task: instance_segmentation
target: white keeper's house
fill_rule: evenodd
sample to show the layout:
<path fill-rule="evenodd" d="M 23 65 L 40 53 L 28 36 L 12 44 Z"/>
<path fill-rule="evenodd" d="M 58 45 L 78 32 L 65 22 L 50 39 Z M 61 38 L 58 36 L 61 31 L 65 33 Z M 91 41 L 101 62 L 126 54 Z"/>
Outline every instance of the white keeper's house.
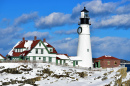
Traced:
<path fill-rule="evenodd" d="M 63 64 L 67 62 L 68 61 L 69 61 L 68 55 L 66 54 L 58 54 L 55 48 L 48 43 L 47 43 L 45 39 L 44 38 L 42 42 L 42 40 L 37 40 L 37 38 L 35 35 L 34 40 L 25 40 L 25 38 L 23 38 L 23 40 L 18 42 L 13 48 L 7 55 L 6 57 L 11 60 L 23 60 L 38 61 L 48 62 L 50 63 Z"/>

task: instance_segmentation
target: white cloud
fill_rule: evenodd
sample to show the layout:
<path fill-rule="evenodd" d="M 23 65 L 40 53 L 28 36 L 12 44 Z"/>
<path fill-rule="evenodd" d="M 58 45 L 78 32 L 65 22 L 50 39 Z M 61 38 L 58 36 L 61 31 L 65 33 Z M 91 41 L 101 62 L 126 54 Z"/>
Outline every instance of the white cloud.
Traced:
<path fill-rule="evenodd" d="M 63 30 L 53 32 L 56 34 L 76 34 L 77 33 L 77 29 L 70 29 L 72 30 L 65 31 Z"/>
<path fill-rule="evenodd" d="M 130 8 L 130 4 L 122 6 L 121 5 L 118 9 L 117 7 L 117 11 L 116 9 L 117 13 L 121 14 L 125 14 L 126 12 L 126 14 L 129 13 L 130 13 L 130 9 L 127 8 Z"/>
<path fill-rule="evenodd" d="M 113 12 L 114 12 L 115 9 L 117 5 L 117 3 L 110 2 L 106 3 L 104 3 L 100 0 L 94 0 L 90 1 L 84 2 L 80 4 L 79 4 L 75 7 L 73 8 L 72 17 L 77 18 L 75 17 L 80 16 L 80 12 L 84 7 L 84 5 L 89 12 L 90 12 L 90 16 L 94 17 L 94 16 L 98 17 L 96 16 L 100 17 L 104 15 L 108 15 Z"/>
<path fill-rule="evenodd" d="M 38 28 L 42 29 L 46 29 L 58 26 L 61 26 L 65 24 L 70 24 L 74 22 L 74 21 L 70 19 L 70 16 L 72 15 L 68 14 L 59 13 L 53 12 L 55 13 L 52 13 L 49 15 L 48 16 L 39 18 L 35 23 L 35 26 Z"/>
<path fill-rule="evenodd" d="M 16 26 L 22 24 L 24 24 L 30 21 L 34 20 L 38 17 L 37 12 L 35 12 L 28 14 L 24 14 L 21 16 L 15 19 L 14 24 Z"/>
<path fill-rule="evenodd" d="M 76 55 L 77 50 L 77 46 L 78 40 L 77 38 L 73 39 L 69 38 L 64 38 L 66 39 L 58 40 L 52 43 L 52 47 L 53 45 L 56 49 L 58 53 L 67 54 L 71 56 L 74 55 Z"/>
<path fill-rule="evenodd" d="M 96 23 L 96 21 L 91 22 L 95 25 L 92 26 L 95 28 L 110 28 L 114 27 L 118 28 L 122 28 L 125 29 L 123 28 L 127 29 L 130 28 L 130 14 L 123 14 L 119 15 L 114 15 L 107 19 L 102 19 L 100 22 Z"/>
<path fill-rule="evenodd" d="M 91 37 L 92 49 L 92 53 L 93 57 L 97 57 L 95 58 L 105 55 L 110 55 L 116 57 L 120 59 L 128 59 L 130 55 L 130 39 L 117 37 L 106 37 L 102 38 L 98 37 Z M 58 52 L 59 53 L 68 54 L 70 56 L 75 56 L 77 55 L 78 39 L 78 38 L 67 40 L 67 38 L 64 39 L 55 41 L 56 42 L 51 43 L 53 47 L 54 46 Z"/>
<path fill-rule="evenodd" d="M 91 38 L 92 44 L 93 57 L 98 57 L 104 55 L 111 55 L 121 59 L 128 59 L 128 58 L 130 55 L 130 45 L 129 47 L 130 43 L 130 39 L 125 38 L 113 37 L 107 37 L 101 38 L 97 37 L 93 37 Z"/>
<path fill-rule="evenodd" d="M 49 35 L 49 32 L 41 32 L 35 31 L 33 32 L 27 32 L 27 33 L 23 35 L 23 37 L 28 38 L 33 40 L 34 36 L 36 36 L 41 39 L 42 38 L 47 38 L 48 39 L 52 37 Z"/>

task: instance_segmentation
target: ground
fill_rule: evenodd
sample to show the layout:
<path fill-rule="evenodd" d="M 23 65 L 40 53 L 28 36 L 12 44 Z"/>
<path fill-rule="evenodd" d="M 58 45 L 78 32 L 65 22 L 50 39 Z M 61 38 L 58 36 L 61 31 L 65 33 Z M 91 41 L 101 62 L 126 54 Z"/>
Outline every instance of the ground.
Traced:
<path fill-rule="evenodd" d="M 57 66 L 52 64 L 46 63 L 0 63 L 0 85 L 13 86 L 73 86 L 71 85 L 76 86 L 100 86 L 109 85 L 113 86 L 114 85 L 116 80 L 120 79 L 121 76 L 119 72 L 117 72 L 118 70 L 122 68 L 122 67 L 111 68 L 103 69 L 99 68 L 95 68 L 92 70 L 88 70 L 81 68 L 77 68 L 61 66 Z M 124 79 L 122 79 L 123 82 L 129 80 L 130 78 L 130 73 L 129 71 Z"/>

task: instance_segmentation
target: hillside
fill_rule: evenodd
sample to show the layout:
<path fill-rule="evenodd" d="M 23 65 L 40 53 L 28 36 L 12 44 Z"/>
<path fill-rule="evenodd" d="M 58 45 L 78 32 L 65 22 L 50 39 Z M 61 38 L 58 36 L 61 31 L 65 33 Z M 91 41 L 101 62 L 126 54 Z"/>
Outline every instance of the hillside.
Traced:
<path fill-rule="evenodd" d="M 58 66 L 46 63 L 0 63 L 0 85 L 13 86 L 27 86 L 25 85 L 32 86 L 69 86 L 80 86 L 78 85 L 85 86 L 102 86 L 106 85 L 107 86 L 111 85 L 112 86 L 114 85 L 125 84 L 125 80 L 126 81 L 130 80 L 130 72 L 126 73 L 127 68 L 120 67 L 116 68 L 99 69 L 87 70 L 82 68 L 78 68 L 68 67 Z M 130 83 L 129 84 L 130 86 Z"/>

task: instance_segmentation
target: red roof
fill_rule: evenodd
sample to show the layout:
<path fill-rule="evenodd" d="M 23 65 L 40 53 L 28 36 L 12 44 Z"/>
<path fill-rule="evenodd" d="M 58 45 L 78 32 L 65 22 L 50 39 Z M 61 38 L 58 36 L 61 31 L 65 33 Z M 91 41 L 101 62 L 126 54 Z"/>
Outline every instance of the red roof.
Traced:
<path fill-rule="evenodd" d="M 30 50 L 28 50 L 21 52 L 16 52 L 14 50 L 12 56 L 16 57 L 19 56 L 26 56 L 37 44 L 40 40 L 34 40 L 36 41 L 32 40 L 34 41 L 32 42 Z M 26 48 L 24 46 L 25 42 L 29 41 L 28 40 L 24 40 L 20 42 L 15 48 Z M 44 46 L 51 47 L 53 48 L 53 52 L 49 52 L 52 53 L 57 53 L 56 49 L 48 43 L 46 44 L 49 44 Z"/>
<path fill-rule="evenodd" d="M 50 44 L 46 42 L 47 44 L 49 44 L 44 46 L 51 47 L 53 48 L 53 52 L 49 52 L 52 53 L 57 53 L 56 49 L 51 45 Z M 43 43 L 44 43 L 44 42 L 43 41 Z"/>
<path fill-rule="evenodd" d="M 112 59 L 119 60 L 119 59 L 112 56 L 102 56 L 98 58 L 96 58 L 96 60 L 107 59 Z"/>
<path fill-rule="evenodd" d="M 0 56 L 4 58 L 5 60 L 6 58 L 2 55 L 0 53 Z"/>
<path fill-rule="evenodd" d="M 29 53 L 27 52 L 31 52 L 29 51 L 36 46 L 36 44 L 41 40 L 35 40 L 34 42 L 34 39 L 31 45 L 31 49 L 26 51 L 21 52 L 17 52 L 13 51 L 13 55 L 14 57 L 21 56 L 25 56 Z M 18 44 L 20 45 L 18 45 L 14 48 L 26 48 L 24 47 L 25 41 L 28 42 L 27 41 L 29 40 L 25 40 L 23 41 L 22 41 Z"/>

